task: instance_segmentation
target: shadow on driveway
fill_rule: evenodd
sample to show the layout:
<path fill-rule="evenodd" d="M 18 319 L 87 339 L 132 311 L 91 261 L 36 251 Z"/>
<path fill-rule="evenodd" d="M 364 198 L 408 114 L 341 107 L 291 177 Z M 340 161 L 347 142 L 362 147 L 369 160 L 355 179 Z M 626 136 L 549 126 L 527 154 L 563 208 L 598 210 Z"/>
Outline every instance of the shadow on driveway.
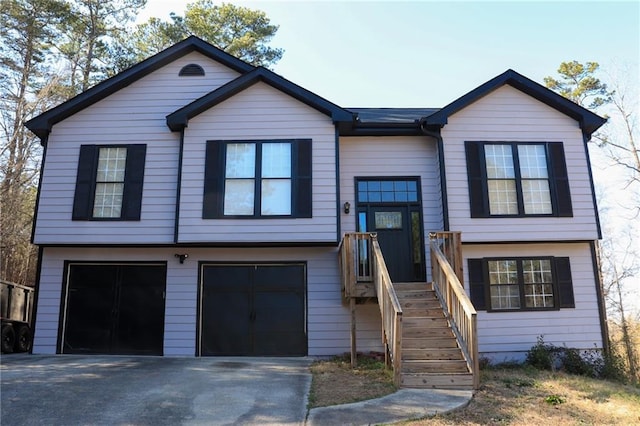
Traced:
<path fill-rule="evenodd" d="M 14 425 L 185 425 L 270 424 L 295 425 L 304 423 L 311 377 L 308 367 L 313 360 L 305 358 L 187 358 L 112 356 L 84 356 L 64 355 L 48 356 L 16 354 L 2 357 L 0 368 L 1 384 L 1 424 L 5 426 Z"/>

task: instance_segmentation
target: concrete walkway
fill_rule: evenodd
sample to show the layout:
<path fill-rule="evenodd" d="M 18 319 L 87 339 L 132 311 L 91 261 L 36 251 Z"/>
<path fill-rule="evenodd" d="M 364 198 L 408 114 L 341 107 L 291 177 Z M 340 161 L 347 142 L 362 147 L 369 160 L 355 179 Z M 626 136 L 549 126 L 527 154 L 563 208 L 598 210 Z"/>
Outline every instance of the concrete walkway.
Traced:
<path fill-rule="evenodd" d="M 474 394 L 470 391 L 440 390 L 406 389 L 401 389 L 395 393 L 381 398 L 349 404 L 311 409 L 307 418 L 307 426 L 352 425 L 386 424 L 448 412 L 466 406 Z"/>
<path fill-rule="evenodd" d="M 472 392 L 403 389 L 386 397 L 357 403 L 306 410 L 311 380 L 310 366 L 313 358 L 173 358 L 167 357 L 43 355 L 13 354 L 0 357 L 0 422 L 1 426 L 30 425 L 290 425 L 331 426 L 388 423 L 445 412 L 465 405 L 471 400 Z"/>

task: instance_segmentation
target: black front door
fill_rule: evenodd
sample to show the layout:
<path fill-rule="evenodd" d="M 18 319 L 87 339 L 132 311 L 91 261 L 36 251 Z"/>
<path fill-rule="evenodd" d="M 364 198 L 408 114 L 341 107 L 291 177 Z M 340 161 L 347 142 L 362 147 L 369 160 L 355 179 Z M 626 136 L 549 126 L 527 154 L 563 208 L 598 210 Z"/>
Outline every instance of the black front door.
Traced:
<path fill-rule="evenodd" d="M 358 232 L 369 232 L 376 233 L 392 282 L 425 281 L 424 243 L 422 225 L 422 209 L 418 178 L 392 178 L 378 179 L 362 178 L 357 181 L 358 212 L 357 227 Z"/>
<path fill-rule="evenodd" d="M 65 301 L 65 317 L 61 349 L 61 353 L 126 354 L 163 355 L 164 324 L 164 297 L 166 278 L 166 265 L 114 264 L 69 264 Z"/>
<path fill-rule="evenodd" d="M 305 264 L 261 264 L 259 265 L 202 265 L 202 274 L 199 341 L 200 355 L 237 356 L 245 355 L 264 356 L 301 356 L 307 354 L 307 345 L 305 321 Z"/>

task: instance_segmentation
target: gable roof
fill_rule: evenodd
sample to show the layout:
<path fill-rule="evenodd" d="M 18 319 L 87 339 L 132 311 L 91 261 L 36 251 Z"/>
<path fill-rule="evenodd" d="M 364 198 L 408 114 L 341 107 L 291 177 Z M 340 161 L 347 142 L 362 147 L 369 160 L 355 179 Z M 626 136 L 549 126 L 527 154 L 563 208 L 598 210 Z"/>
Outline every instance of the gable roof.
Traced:
<path fill-rule="evenodd" d="M 263 82 L 331 117 L 334 122 L 352 123 L 353 119 L 352 113 L 309 91 L 299 86 L 263 67 L 258 67 L 253 70 L 237 78 L 170 114 L 166 117 L 167 125 L 172 131 L 179 131 L 186 127 L 190 119 L 209 109 L 240 92 L 259 82 Z"/>
<path fill-rule="evenodd" d="M 255 67 L 219 49 L 195 36 L 190 36 L 184 40 L 108 79 L 94 86 L 71 99 L 29 120 L 25 126 L 39 137 L 44 143 L 53 125 L 112 94 L 173 61 L 189 53 L 196 51 L 240 73 L 251 72 Z"/>
<path fill-rule="evenodd" d="M 584 135 L 588 137 L 606 122 L 607 120 L 569 100 L 564 97 L 510 69 L 492 79 L 454 101 L 435 113 L 423 118 L 422 123 L 427 126 L 437 126 L 441 127 L 447 124 L 448 117 L 500 87 L 507 84 L 527 94 L 579 122 Z"/>

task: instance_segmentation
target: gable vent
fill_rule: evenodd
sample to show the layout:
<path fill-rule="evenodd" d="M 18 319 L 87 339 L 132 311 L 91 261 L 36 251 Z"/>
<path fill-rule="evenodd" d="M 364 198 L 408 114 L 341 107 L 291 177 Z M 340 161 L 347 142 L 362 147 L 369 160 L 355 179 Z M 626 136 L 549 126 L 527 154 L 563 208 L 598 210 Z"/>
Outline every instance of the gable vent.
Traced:
<path fill-rule="evenodd" d="M 205 74 L 204 70 L 200 65 L 196 64 L 190 64 L 185 66 L 179 71 L 179 76 L 204 76 Z"/>

